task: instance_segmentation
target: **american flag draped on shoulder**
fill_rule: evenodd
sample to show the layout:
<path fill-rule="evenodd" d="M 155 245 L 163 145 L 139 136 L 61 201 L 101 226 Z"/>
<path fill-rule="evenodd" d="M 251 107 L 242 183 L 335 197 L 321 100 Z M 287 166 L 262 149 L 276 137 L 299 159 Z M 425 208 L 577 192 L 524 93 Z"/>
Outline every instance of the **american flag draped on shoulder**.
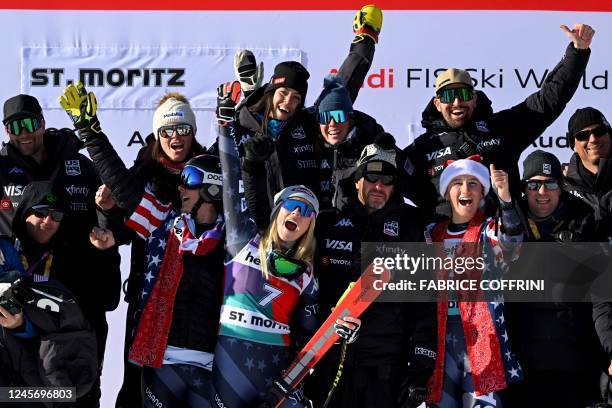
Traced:
<path fill-rule="evenodd" d="M 130 360 L 140 365 L 160 367 L 162 363 L 172 319 L 174 301 L 183 271 L 182 255 L 188 253 L 203 257 L 219 245 L 223 236 L 224 224 L 220 217 L 214 227 L 204 232 L 200 237 L 196 237 L 194 220 L 187 214 L 179 214 L 168 205 L 161 204 L 148 189 L 138 207 L 125 224 L 147 241 L 146 248 L 147 263 L 139 307 L 141 313 L 129 356 Z"/>

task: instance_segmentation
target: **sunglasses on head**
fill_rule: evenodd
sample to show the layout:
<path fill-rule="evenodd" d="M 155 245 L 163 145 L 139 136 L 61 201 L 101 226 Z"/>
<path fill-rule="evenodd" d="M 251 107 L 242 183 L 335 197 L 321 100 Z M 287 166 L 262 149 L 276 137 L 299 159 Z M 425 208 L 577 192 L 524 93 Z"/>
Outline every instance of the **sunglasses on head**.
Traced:
<path fill-rule="evenodd" d="M 538 191 L 541 187 L 543 184 L 547 190 L 553 191 L 559 189 L 559 182 L 556 180 L 548 179 L 550 180 L 530 180 L 526 182 L 527 189 L 533 191 Z"/>
<path fill-rule="evenodd" d="M 181 184 L 183 187 L 191 189 L 200 187 L 204 181 L 205 173 L 200 169 L 194 166 L 188 165 L 184 167 L 184 168 L 181 174 Z"/>
<path fill-rule="evenodd" d="M 189 124 L 178 124 L 180 125 L 175 125 L 163 126 L 158 129 L 158 135 L 163 138 L 172 138 L 175 132 L 176 132 L 178 136 L 186 136 L 191 135 L 193 131 L 193 127 Z"/>
<path fill-rule="evenodd" d="M 472 100 L 473 96 L 473 91 L 469 88 L 449 88 L 441 90 L 437 94 L 437 95 L 441 102 L 447 104 L 453 103 L 456 98 L 459 98 L 459 100 L 464 102 Z"/>
<path fill-rule="evenodd" d="M 313 207 L 309 204 L 305 203 L 301 201 L 289 198 L 284 201 L 282 205 L 283 208 L 292 213 L 296 208 L 299 208 L 301 216 L 306 217 L 313 217 L 315 211 Z"/>
<path fill-rule="evenodd" d="M 307 265 L 302 261 L 291 258 L 279 251 L 271 251 L 268 256 L 267 260 L 270 271 L 274 276 L 281 277 L 288 279 L 292 279 L 298 276 L 307 270 Z"/>
<path fill-rule="evenodd" d="M 61 222 L 65 214 L 64 211 L 56 209 L 46 206 L 33 206 L 32 209 L 32 213 L 38 218 L 43 219 L 50 215 L 53 221 L 57 222 Z"/>
<path fill-rule="evenodd" d="M 585 141 L 589 139 L 591 134 L 592 134 L 596 137 L 600 137 L 605 135 L 608 131 L 607 127 L 603 125 L 599 125 L 589 130 L 583 130 L 576 133 L 574 135 L 575 140 L 581 141 Z"/>
<path fill-rule="evenodd" d="M 393 175 L 384 174 L 376 173 L 366 173 L 364 176 L 365 180 L 371 183 L 376 183 L 379 181 L 384 185 L 389 186 L 394 184 L 395 182 L 395 176 Z"/>
<path fill-rule="evenodd" d="M 330 110 L 332 111 L 319 112 L 319 120 L 321 124 L 326 125 L 330 123 L 332 119 L 339 124 L 346 122 L 348 119 L 348 115 L 346 111 L 340 110 Z"/>
<path fill-rule="evenodd" d="M 24 129 L 31 134 L 41 128 L 41 122 L 38 118 L 30 117 L 23 118 L 9 121 L 4 125 L 9 133 L 19 137 Z"/>

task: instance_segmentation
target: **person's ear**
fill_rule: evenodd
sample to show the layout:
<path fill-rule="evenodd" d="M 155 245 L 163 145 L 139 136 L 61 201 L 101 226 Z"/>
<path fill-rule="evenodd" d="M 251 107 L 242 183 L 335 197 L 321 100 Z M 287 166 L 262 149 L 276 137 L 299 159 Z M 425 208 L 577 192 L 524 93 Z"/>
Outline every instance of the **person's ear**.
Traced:
<path fill-rule="evenodd" d="M 442 112 L 440 105 L 441 103 L 440 99 L 436 97 L 434 97 L 433 100 L 433 102 L 435 106 L 438 111 L 438 112 Z"/>

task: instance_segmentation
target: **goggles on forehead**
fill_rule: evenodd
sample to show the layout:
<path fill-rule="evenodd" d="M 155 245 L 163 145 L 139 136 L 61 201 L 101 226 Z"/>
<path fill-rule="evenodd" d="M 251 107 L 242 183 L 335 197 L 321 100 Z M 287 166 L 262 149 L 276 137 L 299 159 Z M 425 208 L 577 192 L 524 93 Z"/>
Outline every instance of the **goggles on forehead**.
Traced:
<path fill-rule="evenodd" d="M 279 251 L 272 251 L 268 254 L 267 261 L 270 272 L 275 276 L 284 278 L 289 280 L 295 278 L 307 270 L 307 265 L 302 261 L 291 258 Z"/>
<path fill-rule="evenodd" d="M 330 110 L 332 111 L 319 112 L 319 120 L 321 124 L 326 125 L 330 123 L 332 119 L 338 124 L 346 122 L 348 119 L 348 113 L 342 110 Z"/>
<path fill-rule="evenodd" d="M 533 191 L 538 191 L 541 187 L 543 184 L 547 190 L 553 191 L 559 189 L 559 184 L 557 180 L 554 180 L 550 179 L 548 180 L 530 180 L 526 182 L 527 189 Z"/>
<path fill-rule="evenodd" d="M 472 100 L 473 96 L 473 91 L 469 88 L 446 88 L 438 92 L 437 95 L 441 102 L 447 104 L 453 103 L 456 98 L 459 98 L 459 100 L 464 102 Z"/>
<path fill-rule="evenodd" d="M 289 198 L 283 201 L 282 207 L 286 209 L 287 211 L 292 212 L 298 207 L 300 211 L 300 215 L 304 217 L 313 217 L 315 212 L 314 208 L 311 205 L 295 199 Z"/>
<path fill-rule="evenodd" d="M 41 128 L 41 122 L 38 118 L 30 117 L 18 119 L 8 121 L 5 125 L 8 133 L 18 136 L 20 135 L 24 129 L 31 134 Z"/>
<path fill-rule="evenodd" d="M 40 206 L 35 206 L 31 208 L 32 213 L 38 218 L 43 219 L 50 215 L 54 222 L 61 222 L 65 214 L 63 210 L 54 209 L 45 205 Z"/>
<path fill-rule="evenodd" d="M 575 140 L 581 141 L 585 141 L 589 139 L 591 134 L 592 134 L 597 138 L 605 135 L 608 131 L 607 127 L 603 125 L 599 125 L 589 130 L 583 130 L 576 133 L 574 135 Z"/>
<path fill-rule="evenodd" d="M 178 136 L 186 136 L 191 135 L 193 131 L 193 127 L 189 124 L 180 124 L 176 125 L 163 126 L 158 129 L 158 135 L 163 138 L 172 138 L 175 132 L 176 132 Z"/>

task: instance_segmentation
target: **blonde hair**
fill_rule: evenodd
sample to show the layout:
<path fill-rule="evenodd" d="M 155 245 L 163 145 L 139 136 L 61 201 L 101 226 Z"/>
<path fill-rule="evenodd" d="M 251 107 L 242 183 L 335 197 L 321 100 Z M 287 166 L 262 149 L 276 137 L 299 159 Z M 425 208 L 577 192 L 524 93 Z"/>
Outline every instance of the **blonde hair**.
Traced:
<path fill-rule="evenodd" d="M 264 277 L 268 280 L 269 274 L 267 260 L 268 251 L 281 249 L 281 240 L 278 233 L 278 229 L 276 221 L 280 208 L 276 211 L 269 226 L 261 236 L 258 250 L 260 259 L 260 263 Z M 309 228 L 298 240 L 295 244 L 292 258 L 299 260 L 305 263 L 310 267 L 313 263 L 313 258 L 315 247 L 315 240 L 314 236 L 315 224 L 315 218 L 313 217 L 310 222 Z"/>
<path fill-rule="evenodd" d="M 187 98 L 182 94 L 177 92 L 168 92 L 162 96 L 157 105 L 157 107 L 161 106 L 162 104 L 168 100 L 173 98 L 179 101 L 184 103 L 189 104 L 189 102 Z"/>

